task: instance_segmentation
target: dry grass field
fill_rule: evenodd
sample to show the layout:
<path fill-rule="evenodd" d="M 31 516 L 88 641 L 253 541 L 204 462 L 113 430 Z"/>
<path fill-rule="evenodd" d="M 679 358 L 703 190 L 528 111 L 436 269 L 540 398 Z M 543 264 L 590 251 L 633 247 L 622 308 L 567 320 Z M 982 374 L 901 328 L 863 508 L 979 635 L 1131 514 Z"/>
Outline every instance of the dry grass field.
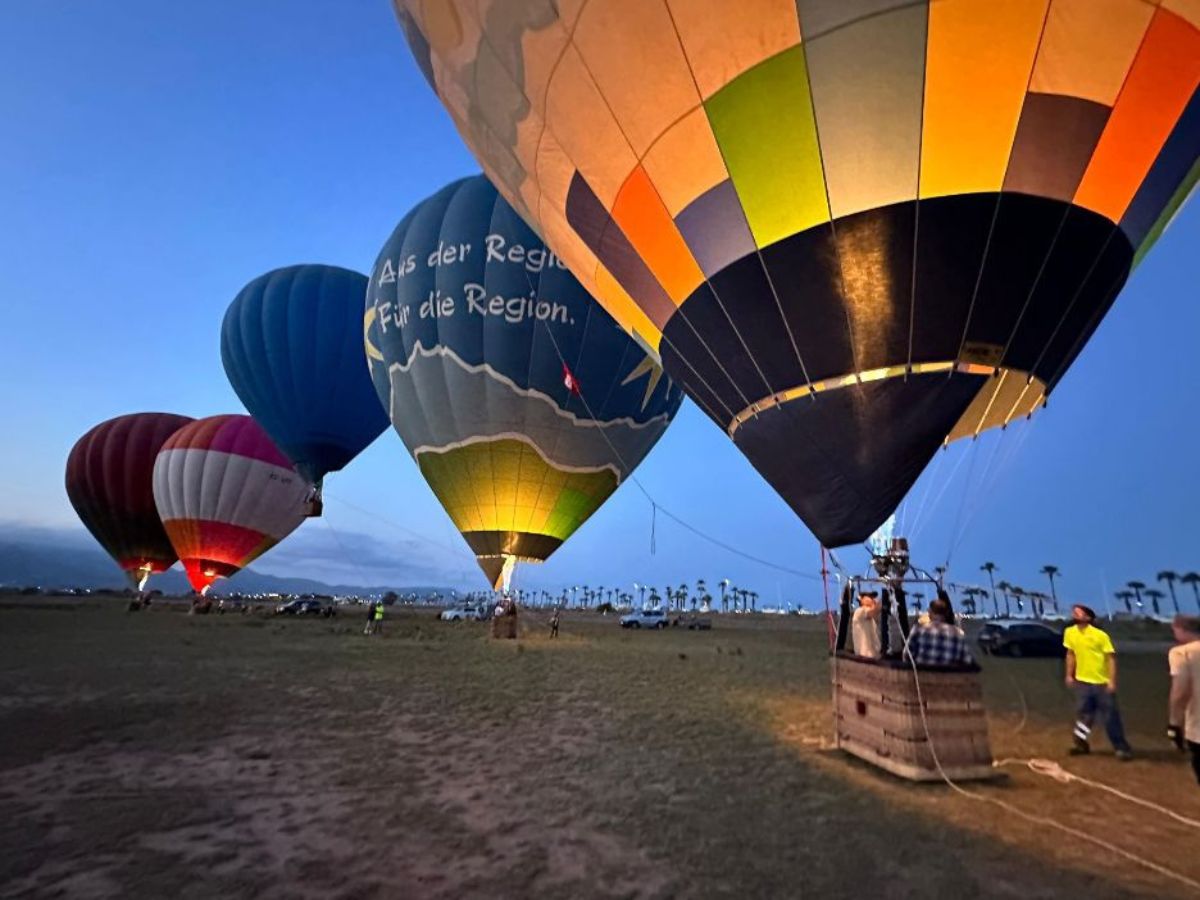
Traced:
<path fill-rule="evenodd" d="M 758 616 L 717 619 L 713 632 L 623 632 L 611 617 L 566 615 L 560 640 L 548 640 L 541 616 L 526 613 L 519 642 L 491 642 L 483 624 L 437 622 L 431 612 L 390 613 L 382 637 L 364 638 L 358 613 L 333 620 L 278 620 L 263 615 L 194 617 L 163 609 L 130 615 L 120 603 L 0 600 L 0 898 L 63 898 L 778 897 L 1050 897 L 1191 896 L 1187 885 L 938 785 L 909 785 L 841 756 L 829 744 L 828 664 L 820 621 Z M 997 757 L 1049 757 L 1076 771 L 1200 819 L 1200 790 L 1164 739 L 1165 663 L 1161 646 L 1124 644 L 1122 702 L 1138 760 L 1120 765 L 1105 747 L 1086 759 L 1067 759 L 1071 705 L 1055 660 L 984 660 L 992 739 Z M 973 789 L 1080 829 L 1200 881 L 1200 832 L 1078 782 L 1067 786 L 1012 765 L 1007 780 Z"/>

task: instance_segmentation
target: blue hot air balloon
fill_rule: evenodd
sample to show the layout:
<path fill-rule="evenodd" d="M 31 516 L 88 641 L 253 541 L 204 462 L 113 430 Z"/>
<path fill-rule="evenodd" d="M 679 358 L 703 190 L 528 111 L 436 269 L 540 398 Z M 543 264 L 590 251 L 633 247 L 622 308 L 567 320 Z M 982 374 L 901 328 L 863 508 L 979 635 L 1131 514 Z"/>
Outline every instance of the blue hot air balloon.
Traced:
<path fill-rule="evenodd" d="M 293 463 L 300 475 L 316 487 L 319 512 L 319 490 L 325 474 L 342 469 L 386 428 L 389 420 L 378 400 L 363 353 L 362 312 L 368 277 L 347 269 L 322 265 L 299 265 L 271 271 L 246 284 L 227 310 L 221 332 L 221 356 L 229 381 L 247 409 Z"/>

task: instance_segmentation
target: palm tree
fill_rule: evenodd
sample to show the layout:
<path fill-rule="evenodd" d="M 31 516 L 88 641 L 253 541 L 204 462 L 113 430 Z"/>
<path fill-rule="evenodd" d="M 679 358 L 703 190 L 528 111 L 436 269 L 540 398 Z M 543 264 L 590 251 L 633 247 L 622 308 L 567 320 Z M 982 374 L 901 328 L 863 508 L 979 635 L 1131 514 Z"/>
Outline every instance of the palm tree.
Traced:
<path fill-rule="evenodd" d="M 924 597 L 924 594 L 920 592 L 914 592 L 909 595 L 911 604 L 919 614 L 922 607 L 922 601 Z"/>
<path fill-rule="evenodd" d="M 934 570 L 938 577 L 937 579 L 939 586 L 943 585 L 945 574 L 948 568 L 944 565 L 934 567 Z"/>
<path fill-rule="evenodd" d="M 1178 574 L 1169 570 L 1157 572 L 1156 580 L 1161 582 L 1166 581 L 1173 604 L 1174 612 L 1178 615 L 1180 611 L 1175 589 L 1175 581 L 1179 578 Z"/>
<path fill-rule="evenodd" d="M 751 607 L 751 612 L 757 612 L 757 601 L 759 597 L 758 592 L 754 591 L 749 592 Z"/>
<path fill-rule="evenodd" d="M 1134 596 L 1134 592 L 1123 590 L 1121 591 L 1117 591 L 1114 595 L 1123 602 L 1127 613 L 1132 614 L 1132 609 L 1130 601 Z"/>
<path fill-rule="evenodd" d="M 643 609 L 645 609 L 645 595 L 647 588 L 647 586 L 643 584 L 639 584 L 635 582 L 634 585 L 634 589 L 639 593 L 639 601 Z"/>
<path fill-rule="evenodd" d="M 687 604 L 689 599 L 689 587 L 686 583 L 682 583 L 679 588 L 677 595 L 680 601 L 680 610 L 682 611 Z M 692 606 L 695 607 L 695 601 L 692 597 Z"/>
<path fill-rule="evenodd" d="M 1008 617 L 1011 615 L 1010 594 L 1012 587 L 1007 581 L 1002 580 L 999 584 L 994 587 L 993 590 L 999 589 L 1003 594 L 1005 601 L 1005 616 Z M 995 602 L 994 594 L 993 598 Z"/>
<path fill-rule="evenodd" d="M 728 611 L 728 603 L 726 595 L 730 582 L 728 578 L 720 580 L 719 584 L 721 595 L 721 602 L 722 612 L 724 613 Z"/>
<path fill-rule="evenodd" d="M 992 596 L 996 618 L 999 618 L 999 612 L 998 601 L 996 597 L 996 586 L 994 578 L 994 573 L 998 568 L 993 562 L 989 561 L 983 564 L 979 569 L 988 573 L 992 589 Z"/>
<path fill-rule="evenodd" d="M 696 581 L 696 591 L 702 611 L 707 612 L 707 589 L 705 579 L 701 578 Z"/>
<path fill-rule="evenodd" d="M 655 609 L 660 608 L 662 600 L 656 587 L 649 587 L 650 593 L 649 600 L 650 608 Z"/>
<path fill-rule="evenodd" d="M 1167 595 L 1164 592 L 1156 588 L 1149 588 L 1145 590 L 1145 594 L 1151 601 L 1153 610 L 1156 617 L 1160 615 L 1160 605 L 1159 601 Z"/>
<path fill-rule="evenodd" d="M 1200 573 L 1194 572 L 1189 572 L 1179 577 L 1180 582 L 1191 586 L 1193 590 L 1195 597 L 1198 612 L 1200 612 Z"/>
<path fill-rule="evenodd" d="M 1026 591 L 1022 588 L 1018 586 L 1012 586 L 1010 589 L 1013 596 L 1016 600 L 1019 614 L 1024 611 L 1024 604 L 1023 599 L 1026 595 Z"/>
<path fill-rule="evenodd" d="M 1126 586 L 1133 590 L 1136 598 L 1136 604 L 1140 612 L 1143 609 L 1144 605 L 1141 592 L 1145 589 L 1146 585 L 1139 581 L 1129 581 Z"/>
<path fill-rule="evenodd" d="M 977 603 L 976 599 L 980 592 L 978 588 L 972 587 L 965 587 L 961 592 L 965 598 L 964 602 L 965 612 L 973 616 L 976 613 Z"/>
<path fill-rule="evenodd" d="M 1056 614 L 1058 613 L 1058 607 L 1055 580 L 1055 576 L 1059 573 L 1059 567 L 1052 565 L 1044 565 L 1041 570 L 1041 573 L 1047 575 L 1050 584 L 1052 605 Z"/>

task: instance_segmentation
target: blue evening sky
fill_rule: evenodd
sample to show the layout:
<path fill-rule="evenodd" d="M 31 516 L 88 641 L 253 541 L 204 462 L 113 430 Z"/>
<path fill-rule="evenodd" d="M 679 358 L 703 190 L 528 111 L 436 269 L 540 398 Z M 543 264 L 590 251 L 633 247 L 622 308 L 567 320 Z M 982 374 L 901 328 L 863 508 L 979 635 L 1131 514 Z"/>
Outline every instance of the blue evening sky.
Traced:
<path fill-rule="evenodd" d="M 79 434 L 105 418 L 134 410 L 171 410 L 195 416 L 242 410 L 222 371 L 217 338 L 224 308 L 243 284 L 267 269 L 299 262 L 328 262 L 366 271 L 396 222 L 419 199 L 477 168 L 409 56 L 387 0 L 254 0 L 76 2 L 42 0 L 0 6 L 0 399 L 5 423 L 0 459 L 4 487 L 0 519 L 9 524 L 78 527 L 61 484 L 66 455 Z M 1158 569 L 1199 570 L 1197 446 L 1200 442 L 1196 337 L 1200 332 L 1200 210 L 1194 204 L 1175 221 L 1043 412 L 1031 422 L 945 452 L 914 490 L 903 514 L 918 559 L 931 567 L 950 557 L 952 580 L 980 582 L 978 565 L 990 558 L 1011 581 L 1042 589 L 1041 564 L 1058 564 L 1065 594 L 1090 600 L 1132 578 L 1152 581 Z M 327 522 L 312 521 L 254 567 L 331 579 L 451 582 L 471 589 L 484 586 L 470 555 L 390 429 L 349 468 L 327 480 Z M 689 403 L 637 475 L 659 503 L 703 532 L 784 567 L 814 572 L 820 562 L 818 544 L 716 428 Z M 655 554 L 650 553 L 651 507 L 635 486 L 627 485 L 545 565 L 518 576 L 524 586 L 667 584 L 726 577 L 760 592 L 763 606 L 781 599 L 820 604 L 820 586 L 724 551 L 658 515 Z M 863 554 L 850 552 L 844 561 L 861 567 Z"/>

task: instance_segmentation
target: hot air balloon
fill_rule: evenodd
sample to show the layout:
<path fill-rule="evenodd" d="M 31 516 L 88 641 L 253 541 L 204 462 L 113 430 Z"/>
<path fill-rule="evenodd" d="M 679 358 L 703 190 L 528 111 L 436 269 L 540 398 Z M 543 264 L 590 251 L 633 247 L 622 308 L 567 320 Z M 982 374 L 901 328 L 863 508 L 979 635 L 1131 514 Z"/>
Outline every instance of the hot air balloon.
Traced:
<path fill-rule="evenodd" d="M 361 340 L 361 311 L 369 279 L 359 273 L 333 266 L 301 265 L 271 271 L 250 282 L 236 297 L 225 314 L 221 335 L 221 356 L 229 381 L 247 409 L 295 466 L 300 475 L 315 487 L 314 510 L 319 515 L 319 492 L 325 474 L 341 469 L 387 428 L 388 420 L 378 403 L 363 356 Z"/>
<path fill-rule="evenodd" d="M 682 402 L 682 392 L 664 376 L 655 358 L 622 331 L 481 175 L 453 183 L 416 206 L 398 225 L 374 265 L 365 318 L 366 350 L 376 388 L 395 428 L 495 588 L 505 585 L 517 561 L 541 562 L 551 555 L 623 482 L 661 436 Z"/>
<path fill-rule="evenodd" d="M 297 528 L 305 519 L 305 501 L 310 488 L 253 418 L 241 415 L 220 415 L 194 421 L 174 433 L 160 449 L 153 467 L 153 494 L 158 513 L 194 589 L 203 595 L 217 577 L 228 577 L 257 558 Z"/>
<path fill-rule="evenodd" d="M 155 507 L 153 491 L 153 471 L 156 455 L 167 439 L 176 431 L 194 420 L 188 417 L 165 413 L 141 413 L 120 416 L 97 425 L 80 438 L 69 454 L 66 471 L 66 490 L 71 503 L 85 526 L 127 574 L 137 589 L 141 589 L 149 575 L 167 571 L 176 561 L 177 557 Z"/>
<path fill-rule="evenodd" d="M 587 3 L 396 0 L 396 9 L 418 63 L 494 183 L 616 319 L 660 355 L 665 369 L 723 430 L 827 547 L 862 541 L 892 512 L 939 446 L 1031 414 L 1045 403 L 1122 288 L 1200 177 L 1200 7 L 1192 0 L 938 0 L 597 0 Z"/>

